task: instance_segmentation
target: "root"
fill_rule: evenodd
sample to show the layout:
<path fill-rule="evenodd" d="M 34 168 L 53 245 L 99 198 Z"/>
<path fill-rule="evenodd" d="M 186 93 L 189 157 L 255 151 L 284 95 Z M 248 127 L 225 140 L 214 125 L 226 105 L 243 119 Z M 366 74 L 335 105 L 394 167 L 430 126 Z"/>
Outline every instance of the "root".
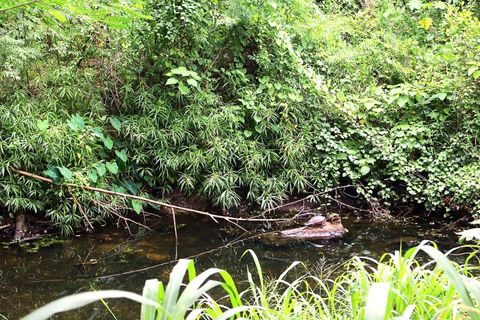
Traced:
<path fill-rule="evenodd" d="M 24 238 L 26 231 L 25 219 L 25 215 L 24 214 L 20 214 L 16 216 L 15 233 L 14 238 L 14 242 L 19 242 Z"/>

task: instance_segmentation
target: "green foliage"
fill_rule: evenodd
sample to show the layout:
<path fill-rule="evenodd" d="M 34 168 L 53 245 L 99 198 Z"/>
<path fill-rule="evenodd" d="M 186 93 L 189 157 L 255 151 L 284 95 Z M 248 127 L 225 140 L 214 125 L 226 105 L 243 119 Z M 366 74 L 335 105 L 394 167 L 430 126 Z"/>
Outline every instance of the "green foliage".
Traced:
<path fill-rule="evenodd" d="M 84 219 L 68 191 L 14 176 L 11 169 L 19 168 L 51 177 L 56 184 L 74 183 L 109 188 L 120 192 L 162 194 L 178 188 L 187 195 L 205 196 L 216 206 L 233 210 L 245 200 L 261 208 L 272 208 L 293 194 L 321 192 L 342 184 L 353 184 L 362 201 L 388 206 L 421 204 L 433 212 L 468 211 L 475 215 L 480 212 L 479 89 L 480 69 L 480 26 L 475 5 L 429 1 L 334 1 L 288 0 L 267 1 L 235 0 L 222 1 L 196 0 L 113 2 L 88 1 L 70 6 L 59 0 L 49 0 L 13 8 L 17 2 L 8 1 L 0 8 L 0 183 L 6 187 L 0 193 L 0 204 L 13 214 L 19 211 L 45 212 L 68 233 Z M 99 194 L 76 194 L 92 220 L 103 220 L 108 213 Z M 118 203 L 141 212 L 139 203 Z"/>
<path fill-rule="evenodd" d="M 119 177 L 119 172 L 125 172 L 128 161 L 127 152 L 117 137 L 122 122 L 111 114 L 104 101 L 110 99 L 109 86 L 103 84 L 110 81 L 119 58 L 116 54 L 124 44 L 113 45 L 110 38 L 125 39 L 126 31 L 110 32 L 97 19 L 109 8 L 126 16 L 121 4 L 103 7 L 94 18 L 91 7 L 77 6 L 64 6 L 62 1 L 43 1 L 20 6 L 17 1 L 2 2 L 0 9 L 0 183 L 0 204 L 11 215 L 27 211 L 45 214 L 66 234 L 70 234 L 81 225 L 85 215 L 93 222 L 102 221 L 108 216 L 108 211 L 99 203 L 104 202 L 103 196 L 66 188 L 58 189 L 49 185 L 17 176 L 12 170 L 20 169 L 46 176 L 56 184 L 73 183 L 120 189 L 125 180 Z M 54 7 L 60 9 L 69 18 L 51 23 L 45 13 L 47 9 L 51 14 Z M 108 199 L 115 204 L 123 204 L 123 199 Z"/>
<path fill-rule="evenodd" d="M 142 59 L 134 64 L 143 66 L 142 77 L 122 110 L 126 120 L 123 137 L 132 153 L 137 153 L 140 176 L 167 191 L 178 186 L 185 193 L 195 192 L 211 198 L 215 204 L 228 208 L 236 207 L 243 197 L 265 208 L 273 207 L 293 193 L 324 191 L 344 181 L 352 181 L 363 198 L 389 206 L 398 203 L 422 203 L 430 210 L 478 210 L 478 150 L 476 142 L 478 116 L 475 89 L 478 85 L 474 77 L 478 52 L 480 26 L 477 19 L 466 9 L 438 2 L 410 2 L 405 6 L 399 3 L 383 1 L 360 4 L 364 11 L 349 15 L 347 5 L 322 2 L 319 6 L 309 1 L 282 1 L 254 4 L 249 1 L 206 2 L 198 1 L 178 1 L 161 7 L 153 0 L 150 4 L 154 18 L 140 30 Z M 203 80 L 188 88 L 185 84 L 190 72 Z M 192 24 L 198 27 L 196 32 L 189 31 Z M 177 18 L 189 22 L 175 23 Z"/>
<path fill-rule="evenodd" d="M 300 262 L 295 262 L 276 279 L 272 280 L 265 279 L 260 262 L 254 253 L 250 252 L 254 261 L 257 281 L 252 273 L 248 271 L 247 282 L 248 288 L 239 293 L 231 276 L 225 270 L 209 269 L 197 276 L 192 260 L 181 260 L 173 269 L 166 287 L 156 279 L 147 280 L 143 292 L 143 301 L 134 293 L 114 292 L 119 297 L 126 297 L 142 303 L 141 320 L 184 319 L 231 319 L 235 317 L 246 319 L 361 319 L 369 320 L 392 319 L 479 319 L 480 283 L 474 274 L 478 274 L 478 261 L 472 261 L 479 247 L 475 249 L 463 265 L 459 265 L 449 260 L 446 255 L 424 242 L 418 247 L 410 249 L 402 255 L 398 252 L 385 255 L 378 261 L 372 259 L 355 257 L 346 266 L 347 270 L 333 279 L 323 278 L 308 273 L 289 282 L 291 270 L 298 266 Z M 78 294 L 55 301 L 36 311 L 23 319 L 45 319 L 49 316 L 61 311 L 70 310 L 99 299 L 115 297 L 111 291 L 95 292 Z M 210 294 L 209 290 L 221 285 L 227 293 L 227 297 Z M 422 251 L 428 254 L 431 258 L 417 257 Z M 187 273 L 189 280 L 186 284 L 182 283 Z M 219 275 L 221 280 L 210 279 L 215 275 Z"/>

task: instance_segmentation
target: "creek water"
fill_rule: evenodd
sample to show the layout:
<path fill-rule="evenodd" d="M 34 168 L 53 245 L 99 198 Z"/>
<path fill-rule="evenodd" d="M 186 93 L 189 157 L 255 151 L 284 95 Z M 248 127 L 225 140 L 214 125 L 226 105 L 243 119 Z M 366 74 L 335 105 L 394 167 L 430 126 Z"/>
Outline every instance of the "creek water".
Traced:
<path fill-rule="evenodd" d="M 181 258 L 194 256 L 198 272 L 213 266 L 228 270 L 238 283 L 246 279 L 245 275 L 248 266 L 252 267 L 252 258 L 241 255 L 248 249 L 252 249 L 259 257 L 265 272 L 272 276 L 278 275 L 295 260 L 303 261 L 309 270 L 331 270 L 356 255 L 378 258 L 384 253 L 414 246 L 424 239 L 433 240 L 444 250 L 457 246 L 457 237 L 453 231 L 442 229 L 442 225 L 431 222 L 425 222 L 409 219 L 392 222 L 375 222 L 342 213 L 343 224 L 350 231 L 344 238 L 323 242 L 320 246 L 309 243 L 298 243 L 276 246 L 253 240 L 246 240 L 221 249 L 227 243 L 237 238 L 221 226 L 185 216 L 179 222 L 177 249 L 174 234 L 167 221 L 155 231 L 146 233 L 139 232 L 133 237 L 122 229 L 111 227 L 100 229 L 93 234 L 82 234 L 30 253 L 28 248 L 12 245 L 0 248 L 0 318 L 17 319 L 31 311 L 53 300 L 66 295 L 90 290 L 117 289 L 141 293 L 145 279 L 157 278 L 165 282 L 174 264 L 168 262 L 174 259 L 176 254 Z M 55 319 L 114 319 L 100 302 L 85 307 L 80 310 L 59 315 Z M 140 305 L 123 300 L 107 300 L 108 306 L 118 319 L 139 319 Z"/>

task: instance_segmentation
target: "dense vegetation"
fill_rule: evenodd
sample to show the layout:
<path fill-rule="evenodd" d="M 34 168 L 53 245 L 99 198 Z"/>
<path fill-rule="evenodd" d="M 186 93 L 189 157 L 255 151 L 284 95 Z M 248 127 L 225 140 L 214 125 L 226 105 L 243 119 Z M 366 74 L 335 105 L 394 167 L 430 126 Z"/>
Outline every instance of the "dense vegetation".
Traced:
<path fill-rule="evenodd" d="M 402 254 L 398 252 L 386 255 L 378 261 L 368 258 L 354 258 L 347 265 L 347 271 L 331 280 L 308 274 L 289 281 L 289 271 L 300 266 L 296 261 L 275 280 L 267 280 L 257 257 L 251 251 L 255 264 L 255 272 L 248 272 L 247 289 L 240 293 L 235 281 L 228 272 L 216 268 L 209 269 L 197 275 L 193 261 L 181 259 L 173 269 L 166 287 L 156 279 L 146 281 L 142 296 L 123 291 L 102 291 L 82 293 L 62 298 L 36 311 L 23 319 L 28 320 L 46 319 L 53 314 L 74 309 L 105 298 L 126 298 L 142 303 L 140 320 L 222 319 L 355 319 L 361 320 L 394 319 L 480 319 L 480 295 L 478 277 L 478 262 L 475 258 L 477 247 L 468 249 L 471 253 L 462 265 L 455 264 L 433 247 L 423 243 L 418 247 L 413 248 Z M 209 292 L 216 287 L 223 287 L 225 296 Z M 431 261 L 418 257 L 423 251 L 430 255 Z M 113 318 L 117 319 L 107 304 L 103 301 Z M 188 273 L 188 282 L 182 282 Z"/>
<path fill-rule="evenodd" d="M 17 0 L 0 3 L 0 190 L 0 207 L 4 216 L 27 212 L 44 213 L 67 234 L 83 224 L 86 216 L 92 221 L 102 220 L 112 211 L 128 207 L 141 212 L 142 202 L 116 199 L 70 187 L 65 184 L 89 185 L 132 194 L 161 197 L 178 188 L 186 195 L 199 195 L 209 199 L 214 206 L 235 210 L 244 200 L 260 208 L 271 208 L 294 194 L 312 194 L 342 185 L 352 184 L 361 201 L 372 206 L 390 207 L 418 204 L 437 212 L 465 211 L 477 216 L 480 211 L 480 95 L 480 29 L 478 3 L 450 1 L 396 1 L 230 0 L 226 1 L 194 0 L 113 2 L 107 6 L 103 1 L 82 1 L 77 7 L 68 1 L 52 0 L 17 6 Z M 48 177 L 62 188 L 16 175 L 16 168 Z"/>

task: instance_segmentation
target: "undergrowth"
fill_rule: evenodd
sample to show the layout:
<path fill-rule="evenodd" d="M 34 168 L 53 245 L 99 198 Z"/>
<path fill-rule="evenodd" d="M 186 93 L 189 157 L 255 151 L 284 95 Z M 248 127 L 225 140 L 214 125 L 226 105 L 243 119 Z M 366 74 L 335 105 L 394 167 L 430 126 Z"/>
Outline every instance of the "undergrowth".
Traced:
<path fill-rule="evenodd" d="M 353 184 L 360 201 L 388 208 L 417 204 L 446 215 L 458 210 L 477 216 L 480 209 L 480 153 L 478 145 L 479 122 L 480 28 L 476 4 L 433 1 L 339 1 L 287 0 L 270 1 L 150 0 L 145 2 L 135 1 L 123 9 L 116 24 L 97 17 L 94 4 L 89 12 L 73 11 L 54 0 L 48 10 L 38 4 L 4 11 L 0 16 L 0 204 L 10 216 L 23 212 L 44 212 L 67 234 L 86 220 L 101 221 L 110 214 L 105 202 L 114 201 L 115 207 L 142 212 L 142 203 L 109 198 L 77 189 L 56 187 L 15 175 L 14 168 L 50 177 L 56 185 L 70 183 L 101 187 L 134 195 L 161 196 L 178 189 L 184 194 L 202 196 L 219 208 L 234 210 L 244 201 L 263 209 L 272 208 L 294 194 L 319 193 L 340 185 Z M 127 8 L 145 13 L 134 18 Z"/>

